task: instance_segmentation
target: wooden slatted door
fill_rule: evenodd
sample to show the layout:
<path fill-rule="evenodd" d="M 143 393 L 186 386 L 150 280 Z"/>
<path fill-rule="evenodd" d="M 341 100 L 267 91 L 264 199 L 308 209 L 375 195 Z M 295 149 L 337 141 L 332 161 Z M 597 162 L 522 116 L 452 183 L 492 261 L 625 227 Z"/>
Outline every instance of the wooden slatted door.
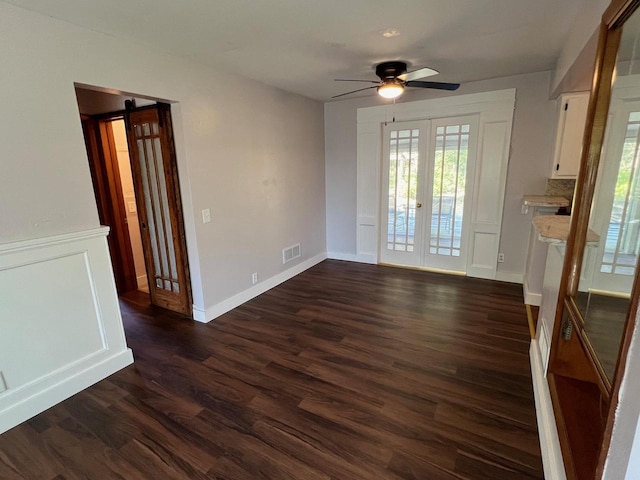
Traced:
<path fill-rule="evenodd" d="M 151 302 L 155 305 L 190 316 L 192 308 L 183 220 L 169 104 L 158 104 L 148 107 L 128 109 L 126 115 L 127 131 L 139 216 Z"/>

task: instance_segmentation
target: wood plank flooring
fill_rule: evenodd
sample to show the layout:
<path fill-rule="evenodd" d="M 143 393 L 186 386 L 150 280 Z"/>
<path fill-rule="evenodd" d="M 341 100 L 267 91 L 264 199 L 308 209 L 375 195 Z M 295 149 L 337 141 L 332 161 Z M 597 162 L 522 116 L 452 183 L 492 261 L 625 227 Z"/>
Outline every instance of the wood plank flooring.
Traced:
<path fill-rule="evenodd" d="M 135 357 L 135 364 L 0 436 L 0 479 L 267 479 L 352 480 L 356 479 L 501 480 L 543 479 L 528 358 L 529 336 L 521 286 L 386 267 L 327 260 L 205 326 L 146 305 L 135 295 L 121 302 L 127 337 Z"/>

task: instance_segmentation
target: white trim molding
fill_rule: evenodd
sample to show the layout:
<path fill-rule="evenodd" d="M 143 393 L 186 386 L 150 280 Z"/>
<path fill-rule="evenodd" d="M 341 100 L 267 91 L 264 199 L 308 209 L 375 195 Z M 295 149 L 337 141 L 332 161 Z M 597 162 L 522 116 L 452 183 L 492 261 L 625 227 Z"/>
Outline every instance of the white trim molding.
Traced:
<path fill-rule="evenodd" d="M 555 419 L 551 398 L 544 370 L 542 359 L 537 340 L 532 340 L 530 347 L 530 360 L 534 393 L 538 430 L 545 478 L 551 480 L 566 480 L 566 476 Z"/>
<path fill-rule="evenodd" d="M 104 227 L 78 232 L 0 245 L 0 289 L 3 293 L 3 300 L 0 304 L 0 317 L 3 323 L 3 331 L 0 337 L 0 368 L 6 388 L 0 395 L 0 434 L 134 362 L 132 352 L 127 348 L 106 239 L 109 229 Z"/>
<path fill-rule="evenodd" d="M 497 271 L 496 276 L 496 280 L 504 282 L 514 283 L 519 284 L 523 283 L 523 273 L 507 272 Z"/>
<path fill-rule="evenodd" d="M 469 245 L 465 272 L 472 277 L 497 279 L 497 265 L 511 136 L 516 94 L 515 88 L 497 91 L 445 97 L 398 104 L 394 106 L 394 121 L 403 122 L 419 120 L 433 120 L 441 118 L 477 115 L 479 120 L 477 154 L 474 176 L 474 188 L 470 218 Z M 357 109 L 357 175 L 356 258 L 363 263 L 378 263 L 380 248 L 381 202 L 382 156 L 382 138 L 383 126 L 389 117 L 387 105 Z"/>
<path fill-rule="evenodd" d="M 346 261 L 359 262 L 359 259 L 357 257 L 355 253 L 333 252 L 327 252 L 327 258 L 329 259 L 340 260 Z"/>
<path fill-rule="evenodd" d="M 526 279 L 524 279 L 522 283 L 523 285 L 523 289 L 524 303 L 530 305 L 536 306 L 540 306 L 542 301 L 542 294 L 540 293 L 532 292 Z"/>
<path fill-rule="evenodd" d="M 204 310 L 193 306 L 193 316 L 196 321 L 207 323 L 265 292 L 286 281 L 321 262 L 327 258 L 327 254 L 323 252 L 300 263 L 249 288 L 215 305 L 209 307 Z"/>

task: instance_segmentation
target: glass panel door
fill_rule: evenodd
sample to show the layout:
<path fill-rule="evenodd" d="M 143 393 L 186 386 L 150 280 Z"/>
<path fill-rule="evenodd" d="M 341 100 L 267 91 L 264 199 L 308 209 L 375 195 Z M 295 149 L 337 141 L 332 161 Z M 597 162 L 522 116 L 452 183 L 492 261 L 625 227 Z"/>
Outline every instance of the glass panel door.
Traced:
<path fill-rule="evenodd" d="M 611 135 L 607 146 L 610 162 L 607 169 L 601 173 L 602 180 L 601 187 L 595 202 L 594 217 L 601 217 L 599 221 L 595 218 L 591 226 L 600 236 L 597 248 L 598 263 L 594 269 L 592 281 L 581 284 L 582 289 L 587 286 L 588 290 L 616 296 L 629 294 L 633 283 L 640 245 L 640 176 L 639 172 L 640 150 L 640 104 L 634 102 L 636 110 L 626 110 L 617 115 L 623 116 L 624 124 L 620 131 L 624 133 L 624 137 Z M 599 208 L 606 204 L 608 208 Z"/>
<path fill-rule="evenodd" d="M 383 155 L 383 217 L 381 237 L 381 262 L 417 266 L 421 266 L 421 241 L 420 237 L 422 221 L 421 213 L 422 204 L 418 199 L 421 193 L 420 179 L 423 174 L 424 148 L 422 144 L 426 138 L 427 122 L 396 122 L 385 127 L 383 137 L 385 141 Z"/>
<path fill-rule="evenodd" d="M 427 194 L 429 207 L 429 237 L 424 241 L 427 245 L 424 262 L 425 266 L 463 272 L 466 271 L 467 244 L 470 203 L 473 182 L 472 178 L 477 132 L 477 120 L 474 116 L 462 118 L 442 119 L 432 121 L 432 136 Z"/>
<path fill-rule="evenodd" d="M 635 275 L 635 266 L 637 262 L 640 212 L 639 207 L 640 192 L 637 172 L 638 168 L 638 155 L 640 123 L 640 112 L 631 112 L 627 126 L 619 168 L 615 186 L 613 203 L 604 244 L 604 253 L 600 268 L 600 273 L 613 273 L 621 275 L 631 276 Z"/>
<path fill-rule="evenodd" d="M 464 272 L 466 268 L 470 208 L 472 192 L 474 164 L 477 146 L 478 116 L 463 117 L 426 121 L 393 123 L 384 128 L 384 137 L 382 192 L 382 219 L 380 259 L 382 263 L 387 263 Z"/>

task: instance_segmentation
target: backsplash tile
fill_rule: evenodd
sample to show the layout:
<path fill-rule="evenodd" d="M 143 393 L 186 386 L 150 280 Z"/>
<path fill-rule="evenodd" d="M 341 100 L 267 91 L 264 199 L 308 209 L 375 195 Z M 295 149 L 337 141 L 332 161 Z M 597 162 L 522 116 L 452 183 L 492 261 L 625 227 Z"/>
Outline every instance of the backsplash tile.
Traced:
<path fill-rule="evenodd" d="M 545 195 L 556 196 L 562 196 L 572 201 L 574 193 L 576 180 L 574 179 L 547 179 L 547 183 L 545 193 Z"/>

